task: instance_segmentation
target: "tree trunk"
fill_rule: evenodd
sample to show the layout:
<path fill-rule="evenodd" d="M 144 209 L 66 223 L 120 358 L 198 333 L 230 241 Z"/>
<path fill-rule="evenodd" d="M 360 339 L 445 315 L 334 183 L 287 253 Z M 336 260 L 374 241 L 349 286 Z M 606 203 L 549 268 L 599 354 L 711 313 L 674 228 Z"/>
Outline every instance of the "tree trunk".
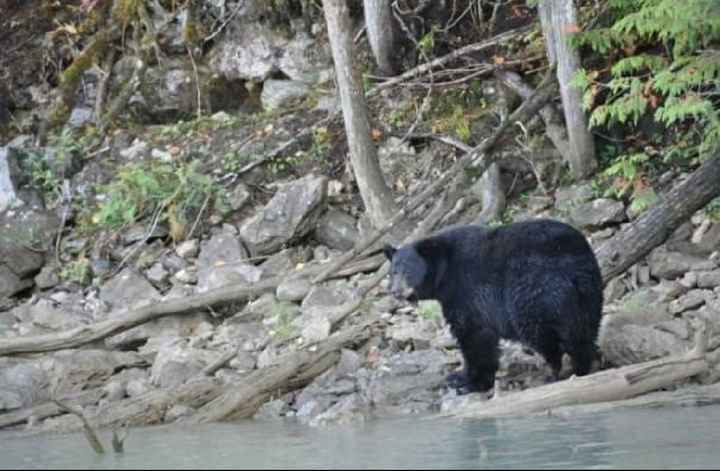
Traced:
<path fill-rule="evenodd" d="M 396 35 L 395 28 L 393 20 L 390 0 L 364 0 L 364 11 L 367 33 L 372 52 L 381 73 L 387 76 L 393 76 L 397 74 L 399 69 L 396 59 L 395 41 Z"/>
<path fill-rule="evenodd" d="M 582 107 L 582 95 L 579 89 L 569 84 L 580 67 L 580 61 L 578 52 L 570 47 L 567 40 L 570 34 L 578 30 L 576 16 L 576 10 L 573 0 L 541 0 L 539 4 L 539 11 L 549 62 L 557 64 L 557 75 L 559 83 L 570 147 L 569 164 L 572 173 L 575 179 L 582 179 L 591 175 L 597 168 L 593 138 L 588 128 L 588 122 Z"/>
<path fill-rule="evenodd" d="M 605 283 L 622 273 L 657 246 L 661 244 L 685 221 L 694 213 L 720 194 L 720 155 L 705 162 L 684 181 L 668 192 L 660 203 L 648 210 L 635 222 L 618 233 L 599 248 L 597 256 Z"/>
<path fill-rule="evenodd" d="M 349 11 L 345 0 L 324 0 L 324 10 L 335 67 L 337 84 L 341 100 L 347 137 L 350 150 L 350 158 L 362 199 L 372 222 L 376 227 L 380 227 L 390 220 L 398 210 L 390 190 L 385 183 L 378 161 L 376 149 L 370 138 L 370 130 L 367 107 L 364 99 L 361 80 L 357 71 L 352 64 L 353 49 Z"/>

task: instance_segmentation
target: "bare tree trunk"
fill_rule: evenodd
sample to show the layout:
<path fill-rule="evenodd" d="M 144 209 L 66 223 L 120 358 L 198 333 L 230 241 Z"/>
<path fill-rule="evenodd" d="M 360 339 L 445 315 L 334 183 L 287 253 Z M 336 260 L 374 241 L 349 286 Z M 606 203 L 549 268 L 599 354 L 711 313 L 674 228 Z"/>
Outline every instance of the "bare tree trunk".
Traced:
<path fill-rule="evenodd" d="M 398 210 L 391 191 L 386 184 L 379 165 L 375 147 L 370 138 L 370 131 L 368 113 L 358 72 L 352 65 L 352 38 L 349 11 L 345 0 L 324 0 L 324 9 L 335 67 L 337 83 L 342 105 L 346 132 L 350 150 L 350 158 L 363 202 L 374 226 L 380 227 L 390 220 Z"/>
<path fill-rule="evenodd" d="M 597 168 L 593 138 L 589 131 L 587 118 L 582 108 L 582 95 L 579 89 L 569 84 L 580 67 L 580 61 L 578 52 L 570 47 L 567 40 L 569 35 L 577 30 L 576 10 L 573 0 L 541 0 L 539 4 L 539 10 L 548 58 L 551 63 L 557 63 L 557 75 L 559 83 L 570 147 L 569 164 L 573 176 L 577 179 L 582 179 L 591 175 Z"/>
<path fill-rule="evenodd" d="M 393 20 L 390 0 L 364 0 L 364 14 L 368 37 L 372 52 L 381 73 L 388 76 L 393 76 L 397 74 L 399 70 L 397 62 L 395 59 L 396 55 L 395 47 L 396 41 L 396 35 Z"/>
<path fill-rule="evenodd" d="M 622 273 L 657 246 L 661 244 L 686 220 L 696 211 L 703 207 L 720 194 L 720 156 L 716 156 L 704 163 L 683 182 L 672 189 L 663 197 L 663 201 L 643 214 L 638 220 L 614 236 L 599 248 L 597 256 L 605 283 Z"/>

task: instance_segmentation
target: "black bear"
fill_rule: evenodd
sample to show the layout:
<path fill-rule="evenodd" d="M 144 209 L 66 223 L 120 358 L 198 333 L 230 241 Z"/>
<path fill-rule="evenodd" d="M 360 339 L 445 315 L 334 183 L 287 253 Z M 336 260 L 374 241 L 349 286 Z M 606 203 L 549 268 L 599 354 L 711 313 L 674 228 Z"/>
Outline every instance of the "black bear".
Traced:
<path fill-rule="evenodd" d="M 583 234 L 567 224 L 547 219 L 538 219 L 491 228 L 475 225 L 459 226 L 396 249 L 388 244 L 384 248 L 385 256 L 391 261 L 390 292 L 397 298 L 407 300 L 436 299 L 441 303 L 444 316 L 457 340 L 464 358 L 464 374 L 448 377 L 461 392 L 484 391 L 492 389 L 499 364 L 499 338 L 518 340 L 541 354 L 552 368 L 556 380 L 560 371 L 564 352 L 570 356 L 575 374 L 582 375 L 589 373 L 596 349 L 595 345 L 602 314 L 603 295 L 601 273 L 593 251 Z"/>

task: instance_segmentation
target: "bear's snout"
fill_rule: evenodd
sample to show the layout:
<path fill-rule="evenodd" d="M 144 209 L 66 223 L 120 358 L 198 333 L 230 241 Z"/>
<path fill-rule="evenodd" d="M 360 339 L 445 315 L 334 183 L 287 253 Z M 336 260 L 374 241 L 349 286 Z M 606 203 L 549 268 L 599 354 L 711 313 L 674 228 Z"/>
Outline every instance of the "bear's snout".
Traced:
<path fill-rule="evenodd" d="M 417 297 L 414 289 L 402 280 L 402 281 L 392 283 L 390 291 L 393 297 L 399 300 L 401 300 L 413 302 L 417 300 Z"/>

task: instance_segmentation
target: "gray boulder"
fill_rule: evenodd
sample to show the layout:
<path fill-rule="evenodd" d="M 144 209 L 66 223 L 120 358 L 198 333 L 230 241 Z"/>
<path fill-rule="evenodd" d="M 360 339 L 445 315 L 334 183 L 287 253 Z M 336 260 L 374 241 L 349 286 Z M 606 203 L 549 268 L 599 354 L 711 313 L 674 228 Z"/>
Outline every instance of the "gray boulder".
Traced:
<path fill-rule="evenodd" d="M 327 178 L 323 176 L 308 175 L 308 176 L 281 186 L 265 207 L 261 209 L 240 228 L 240 235 L 253 249 L 256 254 L 267 254 L 277 251 L 293 240 L 304 236 L 312 231 L 325 203 L 327 190 Z"/>

